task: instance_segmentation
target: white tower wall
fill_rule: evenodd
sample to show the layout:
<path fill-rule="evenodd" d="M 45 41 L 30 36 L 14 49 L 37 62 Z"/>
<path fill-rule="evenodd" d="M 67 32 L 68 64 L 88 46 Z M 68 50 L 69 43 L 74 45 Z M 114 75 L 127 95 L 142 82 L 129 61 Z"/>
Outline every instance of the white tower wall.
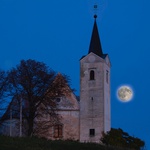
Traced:
<path fill-rule="evenodd" d="M 110 65 L 106 63 L 106 61 L 102 58 L 91 52 L 90 54 L 89 54 L 80 61 L 80 141 L 83 142 L 100 142 L 100 138 L 102 137 L 102 132 L 105 132 L 110 130 Z M 94 70 L 94 79 L 90 80 L 90 72 Z"/>

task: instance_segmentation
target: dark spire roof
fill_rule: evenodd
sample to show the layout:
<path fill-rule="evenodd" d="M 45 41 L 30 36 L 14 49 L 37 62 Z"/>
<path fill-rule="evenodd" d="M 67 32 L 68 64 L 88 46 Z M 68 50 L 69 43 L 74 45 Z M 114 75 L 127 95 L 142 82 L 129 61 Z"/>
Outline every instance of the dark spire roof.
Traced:
<path fill-rule="evenodd" d="M 89 48 L 89 52 L 88 53 L 92 52 L 101 57 L 103 56 L 103 54 L 101 44 L 99 35 L 96 21 L 97 16 L 95 14 L 94 16 L 95 20 L 94 23 L 93 30 L 92 34 Z"/>

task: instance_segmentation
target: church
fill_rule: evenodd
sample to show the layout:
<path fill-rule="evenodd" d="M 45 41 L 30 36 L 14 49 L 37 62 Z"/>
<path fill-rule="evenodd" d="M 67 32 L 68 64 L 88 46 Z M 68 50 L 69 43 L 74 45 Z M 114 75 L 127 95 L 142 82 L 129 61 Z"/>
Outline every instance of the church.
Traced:
<path fill-rule="evenodd" d="M 111 127 L 110 96 L 110 69 L 111 65 L 110 60 L 108 54 L 104 54 L 102 48 L 96 19 L 98 18 L 94 14 L 94 22 L 93 29 L 89 46 L 89 50 L 87 50 L 87 55 L 83 56 L 80 60 L 80 95 L 78 99 L 71 90 L 66 94 L 61 97 L 56 97 L 57 107 L 57 112 L 60 117 L 60 123 L 48 127 L 47 132 L 42 135 L 48 139 L 55 140 L 61 139 L 65 140 L 69 139 L 74 140 L 78 140 L 81 142 L 94 142 L 99 143 L 103 133 L 109 131 Z M 10 131 L 9 120 L 5 120 L 8 125 L 4 127 L 1 127 L 1 134 L 10 135 Z M 15 120 L 14 123 L 11 127 L 11 136 L 19 136 L 19 131 L 15 127 Z M 61 74 L 57 74 L 56 81 L 58 76 L 61 77 Z M 69 86 L 65 89 L 70 89 Z M 11 118 L 14 119 L 16 118 Z M 38 122 L 38 117 L 37 120 Z"/>

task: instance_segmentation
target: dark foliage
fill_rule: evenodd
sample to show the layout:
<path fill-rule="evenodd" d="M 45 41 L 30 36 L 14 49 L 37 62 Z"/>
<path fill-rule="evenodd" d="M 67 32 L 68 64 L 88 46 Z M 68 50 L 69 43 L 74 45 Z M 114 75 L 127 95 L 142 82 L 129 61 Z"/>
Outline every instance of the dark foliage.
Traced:
<path fill-rule="evenodd" d="M 5 150 L 127 150 L 129 149 L 124 149 L 113 147 L 103 146 L 99 144 L 89 143 L 80 143 L 76 141 L 69 141 L 71 140 L 64 141 L 58 140 L 60 141 L 49 141 L 49 140 L 32 137 L 33 138 L 14 138 L 2 136 L 0 136 L 0 149 Z"/>
<path fill-rule="evenodd" d="M 103 138 L 101 138 L 102 143 L 105 143 L 103 144 L 117 147 L 121 147 L 128 148 L 135 150 L 139 150 L 144 149 L 145 144 L 144 141 L 143 141 L 140 139 L 136 137 L 131 136 L 127 133 L 123 131 L 123 130 L 119 128 L 120 129 L 116 129 L 112 128 L 110 131 L 105 134 L 104 132 L 103 134 Z"/>

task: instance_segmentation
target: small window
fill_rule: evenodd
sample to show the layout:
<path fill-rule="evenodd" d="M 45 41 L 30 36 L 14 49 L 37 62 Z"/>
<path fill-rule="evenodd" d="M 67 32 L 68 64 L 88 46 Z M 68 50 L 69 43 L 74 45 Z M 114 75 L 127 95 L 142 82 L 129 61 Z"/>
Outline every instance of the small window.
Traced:
<path fill-rule="evenodd" d="M 62 138 L 63 134 L 63 129 L 62 131 L 63 126 L 61 125 L 55 125 L 54 128 L 54 138 Z"/>
<path fill-rule="evenodd" d="M 109 73 L 107 69 L 106 74 L 106 81 L 108 84 L 108 77 Z"/>
<path fill-rule="evenodd" d="M 90 80 L 95 80 L 95 73 L 92 69 L 90 72 Z"/>
<path fill-rule="evenodd" d="M 90 129 L 89 132 L 90 137 L 91 136 L 95 136 L 95 129 Z"/>

